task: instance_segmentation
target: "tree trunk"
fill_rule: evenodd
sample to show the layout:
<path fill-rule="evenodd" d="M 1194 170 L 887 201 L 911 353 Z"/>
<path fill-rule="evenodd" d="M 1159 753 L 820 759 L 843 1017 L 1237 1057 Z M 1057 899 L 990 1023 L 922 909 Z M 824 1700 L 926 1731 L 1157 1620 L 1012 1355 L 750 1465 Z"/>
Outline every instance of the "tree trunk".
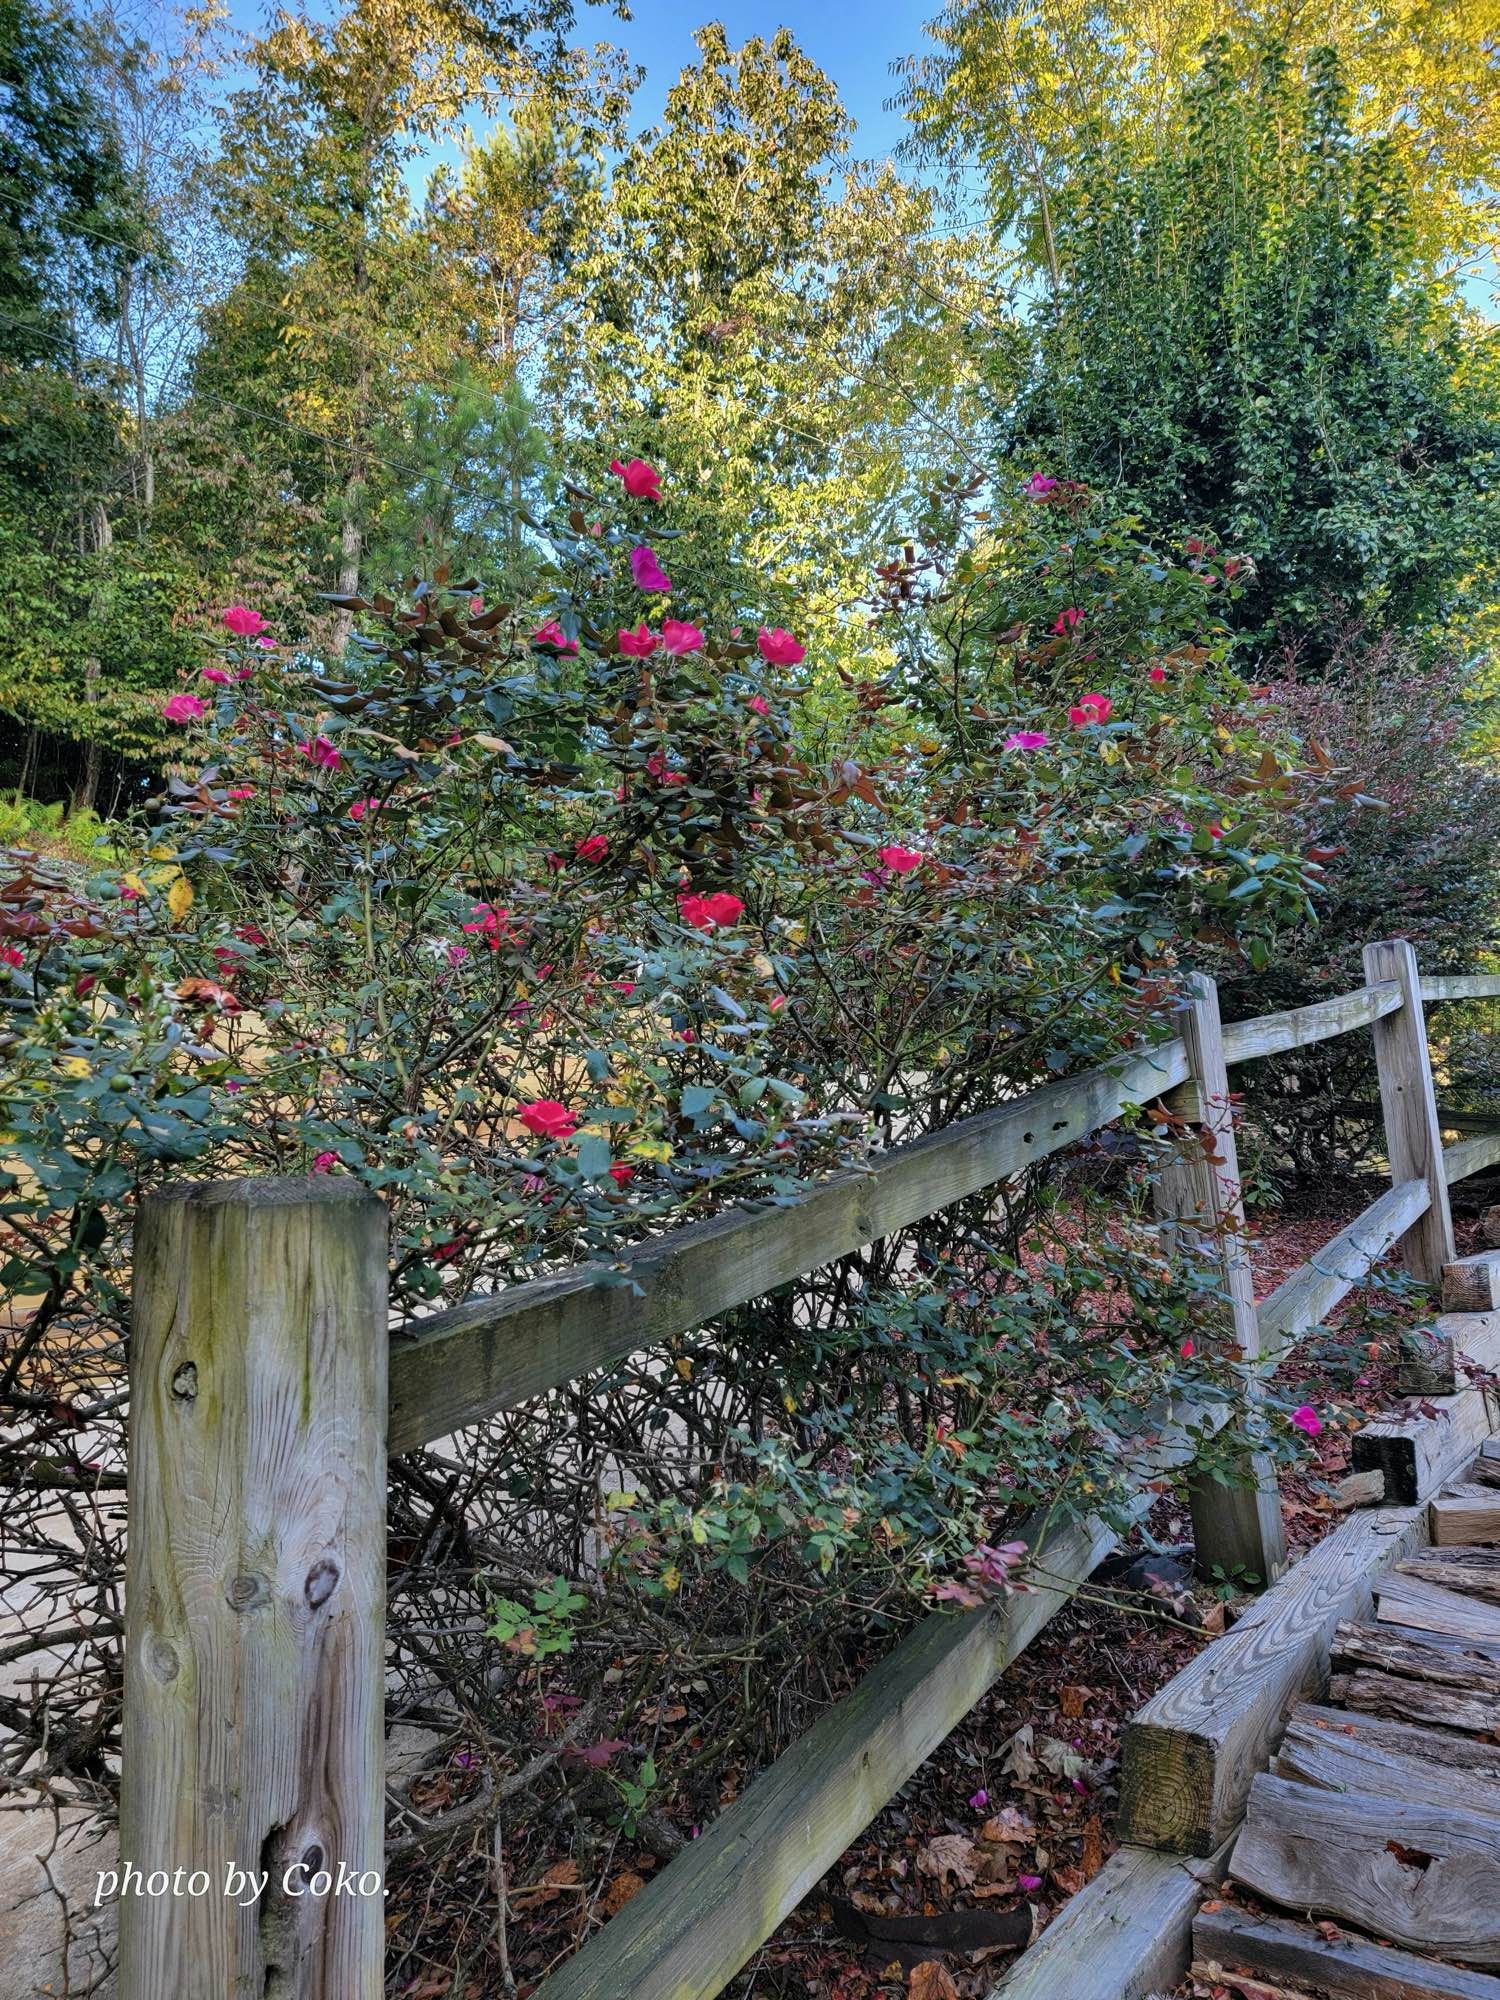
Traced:
<path fill-rule="evenodd" d="M 102 664 L 96 656 L 85 661 L 83 695 L 84 711 L 83 768 L 71 798 L 70 812 L 93 811 L 97 797 L 102 765 L 102 752 L 93 711 L 98 701 Z M 112 528 L 103 501 L 95 500 L 90 505 L 86 534 L 94 555 L 103 557 L 112 546 Z M 105 607 L 101 576 L 96 576 L 89 607 L 90 624 L 102 618 Z"/>

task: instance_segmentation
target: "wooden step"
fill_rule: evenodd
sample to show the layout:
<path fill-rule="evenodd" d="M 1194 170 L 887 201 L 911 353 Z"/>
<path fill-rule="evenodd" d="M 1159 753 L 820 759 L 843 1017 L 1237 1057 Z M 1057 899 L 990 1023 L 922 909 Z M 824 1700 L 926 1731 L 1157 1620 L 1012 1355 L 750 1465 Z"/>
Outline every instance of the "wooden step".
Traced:
<path fill-rule="evenodd" d="M 1360 1719 L 1333 1711 L 1336 1720 L 1324 1723 L 1293 1714 L 1271 1768 L 1274 1775 L 1336 1792 L 1357 1791 L 1403 1803 L 1441 1808 L 1449 1805 L 1500 1822 L 1500 1762 L 1492 1761 L 1488 1771 L 1459 1768 L 1440 1754 L 1447 1744 L 1464 1742 L 1433 1729 L 1408 1728 L 1405 1746 L 1398 1750 L 1387 1737 L 1381 1741 L 1374 1732 L 1360 1732 Z"/>
<path fill-rule="evenodd" d="M 1396 1565 L 1397 1574 L 1414 1576 L 1462 1595 L 1473 1596 L 1491 1604 L 1500 1604 L 1500 1550 L 1476 1545 L 1459 1545 L 1440 1548 L 1422 1548 Z"/>
<path fill-rule="evenodd" d="M 1331 1793 L 1264 1773 L 1252 1783 L 1246 1825 L 1231 1855 L 1230 1875 L 1276 1903 L 1354 1923 L 1405 1947 L 1485 1967 L 1500 1966 L 1500 1821 L 1454 1808 L 1407 1804 L 1355 1791 Z"/>
<path fill-rule="evenodd" d="M 1489 1604 L 1408 1572 L 1404 1566 L 1381 1575 L 1374 1584 L 1378 1620 L 1411 1628 L 1431 1631 L 1488 1644 L 1500 1644 L 1500 1605 Z"/>
<path fill-rule="evenodd" d="M 1210 1905 L 1195 1921 L 1193 1932 L 1194 1976 L 1205 1985 L 1217 1985 L 1223 1969 L 1234 1969 L 1284 1984 L 1309 1987 L 1326 2000 L 1500 2000 L 1500 1981 L 1480 1971 L 1435 1963 L 1346 1932 L 1331 1941 L 1309 1925 L 1279 1917 L 1255 1914 L 1222 1902 Z"/>
<path fill-rule="evenodd" d="M 1500 1732 L 1500 1647 L 1468 1642 L 1447 1635 L 1393 1626 L 1345 1624 L 1337 1628 L 1332 1651 L 1334 1670 L 1330 1685 L 1329 1703 L 1371 1714 L 1488 1737 Z"/>
<path fill-rule="evenodd" d="M 1500 1790 L 1500 1743 L 1476 1742 L 1462 1736 L 1408 1722 L 1306 1702 L 1293 1710 L 1288 1726 L 1337 1732 L 1350 1739 L 1356 1739 L 1375 1751 L 1401 1757 L 1419 1757 L 1490 1782 Z"/>
<path fill-rule="evenodd" d="M 1500 1250 L 1488 1249 L 1444 1265 L 1442 1277 L 1442 1303 L 1445 1313 L 1485 1313 L 1500 1307 Z"/>

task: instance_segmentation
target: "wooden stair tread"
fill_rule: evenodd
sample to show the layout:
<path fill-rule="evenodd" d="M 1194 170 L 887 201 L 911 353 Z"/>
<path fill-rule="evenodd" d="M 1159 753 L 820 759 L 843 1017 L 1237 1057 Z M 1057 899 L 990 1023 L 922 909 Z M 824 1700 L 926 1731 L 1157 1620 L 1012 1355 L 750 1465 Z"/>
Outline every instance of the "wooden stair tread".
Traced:
<path fill-rule="evenodd" d="M 1396 1565 L 1396 1574 L 1415 1576 L 1425 1581 L 1460 1594 L 1474 1596 L 1487 1603 L 1500 1604 L 1500 1550 L 1477 1544 L 1455 1544 L 1441 1547 L 1424 1547 Z"/>
<path fill-rule="evenodd" d="M 1399 1757 L 1424 1758 L 1436 1764 L 1492 1781 L 1500 1800 L 1500 1742 L 1475 1742 L 1464 1736 L 1402 1720 L 1312 1703 L 1298 1704 L 1288 1719 L 1288 1727 L 1342 1734 Z"/>
<path fill-rule="evenodd" d="M 1375 1578 L 1373 1586 L 1379 1620 L 1500 1646 L 1500 1606 L 1430 1581 L 1424 1575 L 1412 1574 L 1404 1564 Z"/>
<path fill-rule="evenodd" d="M 1329 1712 L 1337 1719 L 1326 1724 L 1293 1715 L 1270 1770 L 1279 1777 L 1337 1793 L 1357 1791 L 1390 1803 L 1465 1811 L 1500 1823 L 1500 1768 L 1466 1768 L 1442 1755 L 1447 1739 L 1440 1730 L 1411 1728 L 1400 1747 L 1387 1735 L 1360 1729 L 1361 1717 L 1340 1711 Z"/>
<path fill-rule="evenodd" d="M 1449 1806 L 1404 1803 L 1353 1790 L 1335 1793 L 1261 1772 L 1253 1781 L 1245 1826 L 1230 1858 L 1231 1876 L 1277 1904 L 1354 1923 L 1405 1948 L 1487 1968 L 1500 1967 L 1500 1820 Z"/>
<path fill-rule="evenodd" d="M 1216 1902 L 1200 1913 L 1193 1928 L 1194 1975 L 1210 1984 L 1214 1967 L 1231 1968 L 1297 1987 L 1310 1987 L 1325 2000 L 1500 2000 L 1500 1979 L 1473 1969 L 1436 1963 L 1348 1932 L 1331 1941 L 1309 1924 Z"/>

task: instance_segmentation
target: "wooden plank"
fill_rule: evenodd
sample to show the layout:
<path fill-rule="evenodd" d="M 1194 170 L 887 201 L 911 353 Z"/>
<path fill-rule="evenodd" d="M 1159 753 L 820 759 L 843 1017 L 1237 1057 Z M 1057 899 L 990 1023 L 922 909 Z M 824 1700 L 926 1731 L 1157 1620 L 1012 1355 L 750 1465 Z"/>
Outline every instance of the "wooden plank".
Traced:
<path fill-rule="evenodd" d="M 1257 1309 L 1262 1353 L 1272 1365 L 1287 1352 L 1301 1333 L 1320 1323 L 1369 1272 L 1423 1213 L 1430 1199 L 1425 1180 L 1414 1179 L 1385 1191 L 1322 1249 L 1287 1278 Z"/>
<path fill-rule="evenodd" d="M 1253 1773 L 1266 1763 L 1290 1706 L 1323 1687 L 1329 1642 L 1341 1621 L 1368 1616 L 1372 1575 L 1417 1547 L 1425 1532 L 1425 1509 L 1376 1508 L 1351 1515 L 1258 1601 L 1227 1635 L 1209 1645 L 1140 1710 L 1124 1732 L 1118 1829 L 1123 1841 L 1197 1855 L 1210 1854 L 1239 1820 Z"/>
<path fill-rule="evenodd" d="M 1500 1162 L 1500 1129 L 1478 1135 L 1445 1148 L 1443 1155 L 1444 1175 L 1450 1185 L 1477 1174 Z"/>
<path fill-rule="evenodd" d="M 1500 1249 L 1489 1249 L 1459 1259 L 1445 1266 L 1442 1275 L 1442 1304 L 1446 1312 L 1487 1313 L 1500 1307 Z"/>
<path fill-rule="evenodd" d="M 1500 1607 L 1417 1577 L 1397 1572 L 1380 1578 L 1376 1587 L 1378 1621 L 1488 1644 L 1500 1644 Z"/>
<path fill-rule="evenodd" d="M 1475 1688 L 1500 1698 L 1500 1644 L 1423 1628 L 1351 1620 L 1340 1624 L 1333 1635 L 1332 1654 L 1333 1662 L 1370 1666 L 1439 1684 Z"/>
<path fill-rule="evenodd" d="M 1447 1730 L 1465 1731 L 1489 1739 L 1500 1729 L 1500 1699 L 1369 1669 L 1361 1668 L 1334 1672 L 1329 1683 L 1329 1700 L 1348 1708 L 1395 1719 L 1411 1719 Z"/>
<path fill-rule="evenodd" d="M 1227 1970 L 1312 1988 L 1326 2000 L 1500 2000 L 1500 1980 L 1470 1968 L 1438 1964 L 1346 1932 L 1328 1940 L 1313 1926 L 1216 1902 L 1197 1917 L 1193 1929 L 1194 1971 L 1203 1984 L 1217 1985 Z"/>
<path fill-rule="evenodd" d="M 1470 1545 L 1437 1549 L 1422 1549 L 1397 1566 L 1401 1573 L 1419 1576 L 1428 1582 L 1458 1593 L 1472 1595 L 1492 1604 L 1500 1604 L 1500 1554 L 1490 1548 Z"/>
<path fill-rule="evenodd" d="M 1126 1105 L 1151 1101 L 1186 1078 L 1184 1045 L 1175 1040 L 961 1121 L 876 1159 L 868 1170 L 831 1176 L 785 1208 L 740 1209 L 650 1240 L 616 1265 L 588 1264 L 444 1311 L 421 1323 L 416 1335 L 390 1344 L 390 1451 L 402 1452 L 612 1363 L 647 1345 L 712 1319 L 1026 1168 L 1114 1120 Z"/>
<path fill-rule="evenodd" d="M 1477 1487 L 1443 1493 L 1429 1503 L 1429 1532 L 1433 1543 L 1439 1547 L 1480 1544 L 1500 1544 L 1500 1489 Z"/>
<path fill-rule="evenodd" d="M 1428 1399 L 1415 1413 L 1367 1423 L 1353 1436 L 1351 1456 L 1354 1471 L 1378 1470 L 1386 1476 L 1386 1492 L 1402 1505 L 1431 1497 L 1466 1465 L 1494 1428 L 1497 1400 L 1494 1390 L 1472 1385 L 1451 1396 Z M 1472 1330 L 1460 1336 L 1464 1353 L 1486 1371 L 1500 1365 L 1500 1315 L 1475 1315 Z"/>
<path fill-rule="evenodd" d="M 1371 1024 L 1403 1006 L 1400 984 L 1391 978 L 1339 996 L 1298 1008 L 1225 1025 L 1223 1032 L 1225 1057 L 1230 1066 L 1343 1035 Z"/>
<path fill-rule="evenodd" d="M 1416 1279 L 1437 1286 L 1444 1266 L 1456 1258 L 1419 975 L 1414 949 L 1405 938 L 1370 943 L 1363 952 L 1367 982 L 1395 979 L 1402 989 L 1402 1009 L 1374 1023 L 1373 1035 L 1391 1179 L 1397 1185 L 1416 1177 L 1427 1181 L 1430 1206 L 1399 1242 L 1405 1268 Z"/>
<path fill-rule="evenodd" d="M 1339 1735 L 1366 1744 L 1373 1754 L 1420 1758 L 1481 1781 L 1500 1790 L 1500 1744 L 1471 1741 L 1466 1737 L 1396 1719 L 1313 1704 L 1301 1704 L 1294 1710 L 1288 1724 L 1288 1734 L 1294 1727 Z"/>
<path fill-rule="evenodd" d="M 1188 1966 L 1193 1917 L 1203 1899 L 1221 1881 L 1228 1843 L 1214 1856 L 1204 1861 L 1133 1847 L 1119 1847 L 1096 1876 L 1070 1900 L 1038 1940 L 987 1992 L 986 2000 L 1107 2000 L 1140 2000 L 1175 1988 Z"/>
<path fill-rule="evenodd" d="M 1189 1078 L 1170 1096 L 1170 1108 L 1189 1124 L 1189 1136 L 1173 1148 L 1173 1156 L 1153 1177 L 1153 1197 L 1168 1258 L 1178 1256 L 1214 1272 L 1224 1303 L 1219 1341 L 1253 1367 L 1260 1358 L 1261 1346 L 1217 991 L 1212 979 L 1190 973 L 1178 1021 L 1189 1064 Z M 1202 1575 L 1220 1574 L 1265 1587 L 1286 1568 L 1286 1542 L 1274 1465 L 1264 1452 L 1236 1455 L 1223 1478 L 1192 1477 L 1188 1491 L 1197 1564 Z"/>
<path fill-rule="evenodd" d="M 1409 1745 L 1397 1751 L 1388 1741 L 1361 1734 L 1352 1718 L 1346 1728 L 1313 1725 L 1293 1714 L 1270 1768 L 1274 1775 L 1335 1791 L 1358 1791 L 1401 1802 L 1440 1808 L 1447 1805 L 1500 1821 L 1500 1778 L 1493 1767 L 1487 1774 L 1455 1766 L 1432 1752 L 1432 1746 L 1464 1739 L 1448 1738 L 1437 1729 L 1409 1729 Z"/>
<path fill-rule="evenodd" d="M 121 1857 L 143 1877 L 202 1874 L 208 1888 L 194 1893 L 127 1893 L 119 1899 L 121 2000 L 220 2000 L 231 1993 L 299 2000 L 377 2000 L 383 1991 L 383 1903 L 386 1221 L 384 1205 L 348 1181 L 307 1179 L 209 1183 L 147 1198 L 137 1221 L 131 1377 Z M 364 1894 L 307 1892 L 315 1877 L 344 1868 L 368 1878 Z M 225 1892 L 231 1867 L 262 1891 Z"/>
<path fill-rule="evenodd" d="M 1500 997 L 1500 974 L 1470 974 L 1466 975 L 1431 975 L 1423 977 L 1421 984 L 1423 1000 L 1440 1001 Z"/>
<path fill-rule="evenodd" d="M 1412 1805 L 1355 1792 L 1331 1793 L 1261 1773 L 1251 1787 L 1246 1823 L 1229 1861 L 1233 1878 L 1278 1903 L 1356 1923 L 1405 1947 L 1483 1966 L 1500 1966 L 1500 1821 L 1448 1808 Z"/>

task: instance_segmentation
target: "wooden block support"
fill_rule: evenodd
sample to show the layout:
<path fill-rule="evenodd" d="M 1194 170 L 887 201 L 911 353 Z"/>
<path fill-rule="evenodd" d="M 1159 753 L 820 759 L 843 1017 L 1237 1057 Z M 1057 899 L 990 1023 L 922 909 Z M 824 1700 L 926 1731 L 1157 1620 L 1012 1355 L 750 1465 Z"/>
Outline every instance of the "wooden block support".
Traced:
<path fill-rule="evenodd" d="M 1439 1547 L 1500 1544 L 1500 1489 L 1476 1485 L 1451 1487 L 1429 1504 L 1429 1523 L 1432 1542 Z"/>
<path fill-rule="evenodd" d="M 1229 1634 L 1211 1644 L 1151 1699 L 1128 1725 L 1123 1742 L 1118 1829 L 1120 1839 L 1179 1853 L 1210 1855 L 1239 1821 L 1253 1774 L 1264 1766 L 1280 1736 L 1283 1720 L 1293 1703 L 1320 1692 L 1326 1678 L 1329 1642 L 1341 1620 L 1369 1617 L 1372 1577 L 1420 1545 L 1425 1531 L 1425 1508 L 1368 1509 L 1351 1515 L 1249 1610 Z"/>
<path fill-rule="evenodd" d="M 1458 1475 L 1494 1430 L 1500 1402 L 1495 1390 L 1476 1383 L 1450 1396 L 1429 1398 L 1413 1415 L 1383 1419 L 1364 1425 L 1352 1439 L 1351 1460 L 1355 1471 L 1380 1471 L 1385 1476 L 1387 1496 L 1402 1505 L 1432 1498 L 1444 1484 Z M 1500 1368 L 1500 1315 L 1450 1316 L 1468 1321 L 1453 1333 L 1457 1349 L 1484 1372 Z"/>
<path fill-rule="evenodd" d="M 1189 1077 L 1168 1103 L 1197 1130 L 1156 1178 L 1154 1200 L 1167 1250 L 1212 1266 L 1225 1297 L 1224 1338 L 1250 1364 L 1261 1356 L 1261 1332 L 1255 1304 L 1217 990 L 1212 979 L 1192 974 L 1179 1027 L 1189 1063 Z M 1266 1455 L 1252 1452 L 1239 1463 L 1236 1483 L 1196 1476 L 1188 1486 L 1197 1562 L 1202 1574 L 1221 1573 L 1265 1587 L 1286 1569 L 1286 1543 L 1274 1468 Z"/>
<path fill-rule="evenodd" d="M 1427 1325 L 1404 1334 L 1397 1382 L 1404 1395 L 1453 1396 L 1500 1362 L 1500 1313 L 1445 1312 Z"/>
<path fill-rule="evenodd" d="M 246 1180 L 189 1187 L 144 1201 L 137 1228 L 132 1346 L 121 1829 L 120 2000 L 378 2000 L 383 1991 L 383 1707 L 387 1229 L 383 1204 L 350 1183 L 330 1180 Z M 148 1893 L 180 1869 L 188 1893 Z"/>
<path fill-rule="evenodd" d="M 1491 1249 L 1462 1258 L 1445 1266 L 1442 1275 L 1442 1305 L 1446 1312 L 1467 1313 L 1471 1312 L 1486 1313 L 1500 1308 L 1500 1250 Z"/>
<path fill-rule="evenodd" d="M 1402 1258 L 1409 1275 L 1437 1287 L 1445 1266 L 1457 1260 L 1441 1136 L 1425 1026 L 1420 976 L 1413 946 L 1403 938 L 1367 944 L 1363 954 L 1368 983 L 1394 979 L 1402 986 L 1403 1007 L 1372 1024 L 1387 1149 L 1393 1185 L 1418 1177 L 1427 1181 L 1430 1205 L 1400 1241 Z"/>

